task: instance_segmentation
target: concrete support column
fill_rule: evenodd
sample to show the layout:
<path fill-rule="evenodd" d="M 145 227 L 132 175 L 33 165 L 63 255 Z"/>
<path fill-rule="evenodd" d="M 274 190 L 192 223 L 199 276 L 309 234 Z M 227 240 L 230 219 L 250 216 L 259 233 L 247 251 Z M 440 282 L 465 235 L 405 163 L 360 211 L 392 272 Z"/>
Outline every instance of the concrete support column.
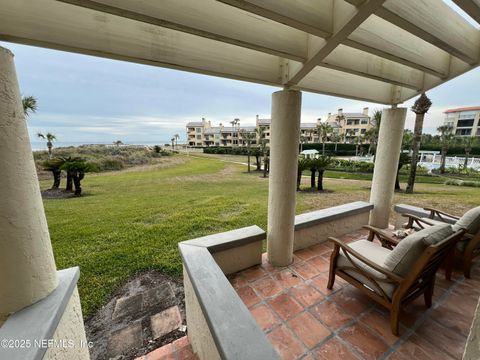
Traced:
<path fill-rule="evenodd" d="M 295 213 L 297 165 L 300 130 L 301 102 L 301 92 L 293 90 L 283 90 L 272 94 L 272 110 L 271 119 L 269 193 L 268 204 L 268 226 L 267 237 L 268 257 L 271 264 L 275 266 L 285 266 L 290 264 L 293 259 L 294 227 Z"/>
<path fill-rule="evenodd" d="M 405 108 L 392 108 L 388 109 L 384 109 L 382 115 L 377 148 L 373 178 L 370 197 L 370 201 L 374 206 L 370 216 L 369 224 L 376 227 L 383 228 L 387 228 L 389 223 L 389 217 L 394 193 L 394 189 L 399 160 L 407 109 Z"/>
<path fill-rule="evenodd" d="M 13 54 L 8 50 L 0 47 L 0 321 L 9 315 L 47 296 L 58 284 L 56 269 L 46 220 L 24 114 L 13 59 Z"/>

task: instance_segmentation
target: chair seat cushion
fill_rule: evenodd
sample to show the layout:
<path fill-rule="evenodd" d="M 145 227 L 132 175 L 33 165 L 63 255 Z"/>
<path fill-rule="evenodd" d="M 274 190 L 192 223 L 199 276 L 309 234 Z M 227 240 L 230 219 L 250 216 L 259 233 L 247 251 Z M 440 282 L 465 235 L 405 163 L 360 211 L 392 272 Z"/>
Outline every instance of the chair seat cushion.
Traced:
<path fill-rule="evenodd" d="M 465 229 L 467 233 L 474 234 L 480 231 L 480 205 L 466 212 L 453 226 L 453 231 L 455 232 L 461 229 Z"/>
<path fill-rule="evenodd" d="M 359 240 L 348 245 L 353 249 L 376 264 L 383 267 L 384 262 L 387 256 L 390 254 L 391 250 L 384 248 L 380 245 L 367 240 Z M 368 273 L 375 278 L 386 279 L 385 275 L 377 271 L 359 260 L 349 253 L 349 256 L 352 261 L 350 261 L 342 250 L 340 250 L 337 260 L 337 267 L 347 266 L 348 267 L 353 267 L 352 262 L 364 271 Z M 372 281 L 357 271 L 353 269 L 351 270 L 343 270 L 349 275 L 363 284 L 371 290 L 381 295 L 383 294 Z M 385 282 L 378 280 L 377 283 L 390 299 L 396 287 L 394 284 Z"/>
<path fill-rule="evenodd" d="M 445 239 L 454 233 L 450 224 L 441 223 L 441 224 L 429 227 L 414 233 L 401 240 L 397 246 L 392 250 L 386 258 L 384 264 L 385 268 L 401 276 L 407 275 L 423 252 L 428 246 L 433 245 Z"/>

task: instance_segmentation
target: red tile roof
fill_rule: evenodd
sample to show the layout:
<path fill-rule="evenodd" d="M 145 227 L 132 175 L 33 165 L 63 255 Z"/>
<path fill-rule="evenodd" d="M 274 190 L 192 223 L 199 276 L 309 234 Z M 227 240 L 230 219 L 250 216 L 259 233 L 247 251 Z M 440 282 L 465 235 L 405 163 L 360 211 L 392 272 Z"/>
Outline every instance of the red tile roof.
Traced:
<path fill-rule="evenodd" d="M 446 110 L 445 113 L 451 113 L 465 111 L 475 111 L 480 110 L 480 106 L 473 106 L 471 107 L 463 107 L 459 108 L 451 109 Z"/>

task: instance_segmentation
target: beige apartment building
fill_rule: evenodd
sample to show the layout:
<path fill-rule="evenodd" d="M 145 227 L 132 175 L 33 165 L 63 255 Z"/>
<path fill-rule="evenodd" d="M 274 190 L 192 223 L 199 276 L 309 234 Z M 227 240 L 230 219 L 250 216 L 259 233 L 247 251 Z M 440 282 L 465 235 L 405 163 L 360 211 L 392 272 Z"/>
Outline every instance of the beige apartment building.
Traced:
<path fill-rule="evenodd" d="M 255 126 L 241 126 L 239 119 L 235 119 L 227 124 L 231 126 L 225 126 L 221 123 L 217 126 L 212 126 L 211 122 L 204 118 L 199 122 L 190 122 L 186 124 L 187 140 L 188 146 L 196 146 L 200 147 L 209 146 L 245 146 L 246 142 L 241 133 L 256 133 L 256 138 L 252 141 L 252 145 L 256 145 L 260 143 L 259 131 L 256 129 L 263 129 L 262 138 L 266 140 L 267 146 L 270 142 L 270 129 L 271 119 L 265 118 L 260 118 L 257 114 Z M 334 133 L 340 135 L 341 142 L 352 143 L 355 137 L 362 136 L 368 129 L 372 127 L 371 120 L 368 114 L 368 108 L 364 108 L 362 113 L 343 113 L 343 109 L 338 109 L 337 115 L 329 113 L 326 121 L 332 128 Z M 300 135 L 302 143 L 316 143 L 320 142 L 318 134 L 318 127 L 321 122 L 321 117 L 314 123 L 301 123 Z"/>
<path fill-rule="evenodd" d="M 465 107 L 445 110 L 445 117 L 444 124 L 449 125 L 453 127 L 453 131 L 455 135 L 460 137 L 465 136 L 480 136 L 480 106 L 476 106 L 472 107 Z"/>
<path fill-rule="evenodd" d="M 351 113 L 343 112 L 343 109 L 338 109 L 337 113 L 333 114 L 329 113 L 326 122 L 332 127 L 334 132 L 340 136 L 342 142 L 348 143 L 352 143 L 356 137 L 360 137 L 364 135 L 366 131 L 373 127 L 369 113 L 368 115 L 369 108 L 365 107 L 361 113 Z"/>

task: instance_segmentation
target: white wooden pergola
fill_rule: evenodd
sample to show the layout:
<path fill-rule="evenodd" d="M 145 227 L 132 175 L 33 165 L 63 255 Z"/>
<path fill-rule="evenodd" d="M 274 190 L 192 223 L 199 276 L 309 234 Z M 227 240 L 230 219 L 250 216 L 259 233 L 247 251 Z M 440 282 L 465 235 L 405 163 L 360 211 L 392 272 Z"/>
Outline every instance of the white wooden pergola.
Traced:
<path fill-rule="evenodd" d="M 272 97 L 268 225 L 267 236 L 269 262 L 278 267 L 291 264 L 293 253 L 296 176 L 301 106 L 301 90 L 392 105 L 383 111 L 370 200 L 373 207 L 370 216 L 370 224 L 385 228 L 388 223 L 407 108 L 396 105 L 478 66 L 480 53 L 480 30 L 440 0 L 0 0 L 0 40 L 241 80 L 282 87 Z M 57 274 L 33 159 L 21 105 L 21 98 L 11 52 L 0 48 L 0 273 L 0 331 L 5 320 L 12 314 L 33 308 L 63 287 L 72 292 L 75 286 L 65 285 L 65 277 Z M 58 327 L 77 339 L 85 339 L 78 294 L 73 292 Z M 480 0 L 452 0 L 476 22 L 480 24 Z M 88 350 L 73 356 L 65 353 L 63 358 L 88 359 Z M 45 358 L 62 358 L 48 352 Z M 25 359 L 22 354 L 11 359 Z M 30 326 L 36 331 L 40 326 Z"/>
<path fill-rule="evenodd" d="M 0 0 L 0 40 L 45 47 L 225 77 L 386 104 L 398 104 L 463 73 L 478 65 L 480 49 L 480 31 L 440 0 L 171 0 L 34 0 Z M 455 0 L 475 21 L 480 21 L 480 0 Z"/>

